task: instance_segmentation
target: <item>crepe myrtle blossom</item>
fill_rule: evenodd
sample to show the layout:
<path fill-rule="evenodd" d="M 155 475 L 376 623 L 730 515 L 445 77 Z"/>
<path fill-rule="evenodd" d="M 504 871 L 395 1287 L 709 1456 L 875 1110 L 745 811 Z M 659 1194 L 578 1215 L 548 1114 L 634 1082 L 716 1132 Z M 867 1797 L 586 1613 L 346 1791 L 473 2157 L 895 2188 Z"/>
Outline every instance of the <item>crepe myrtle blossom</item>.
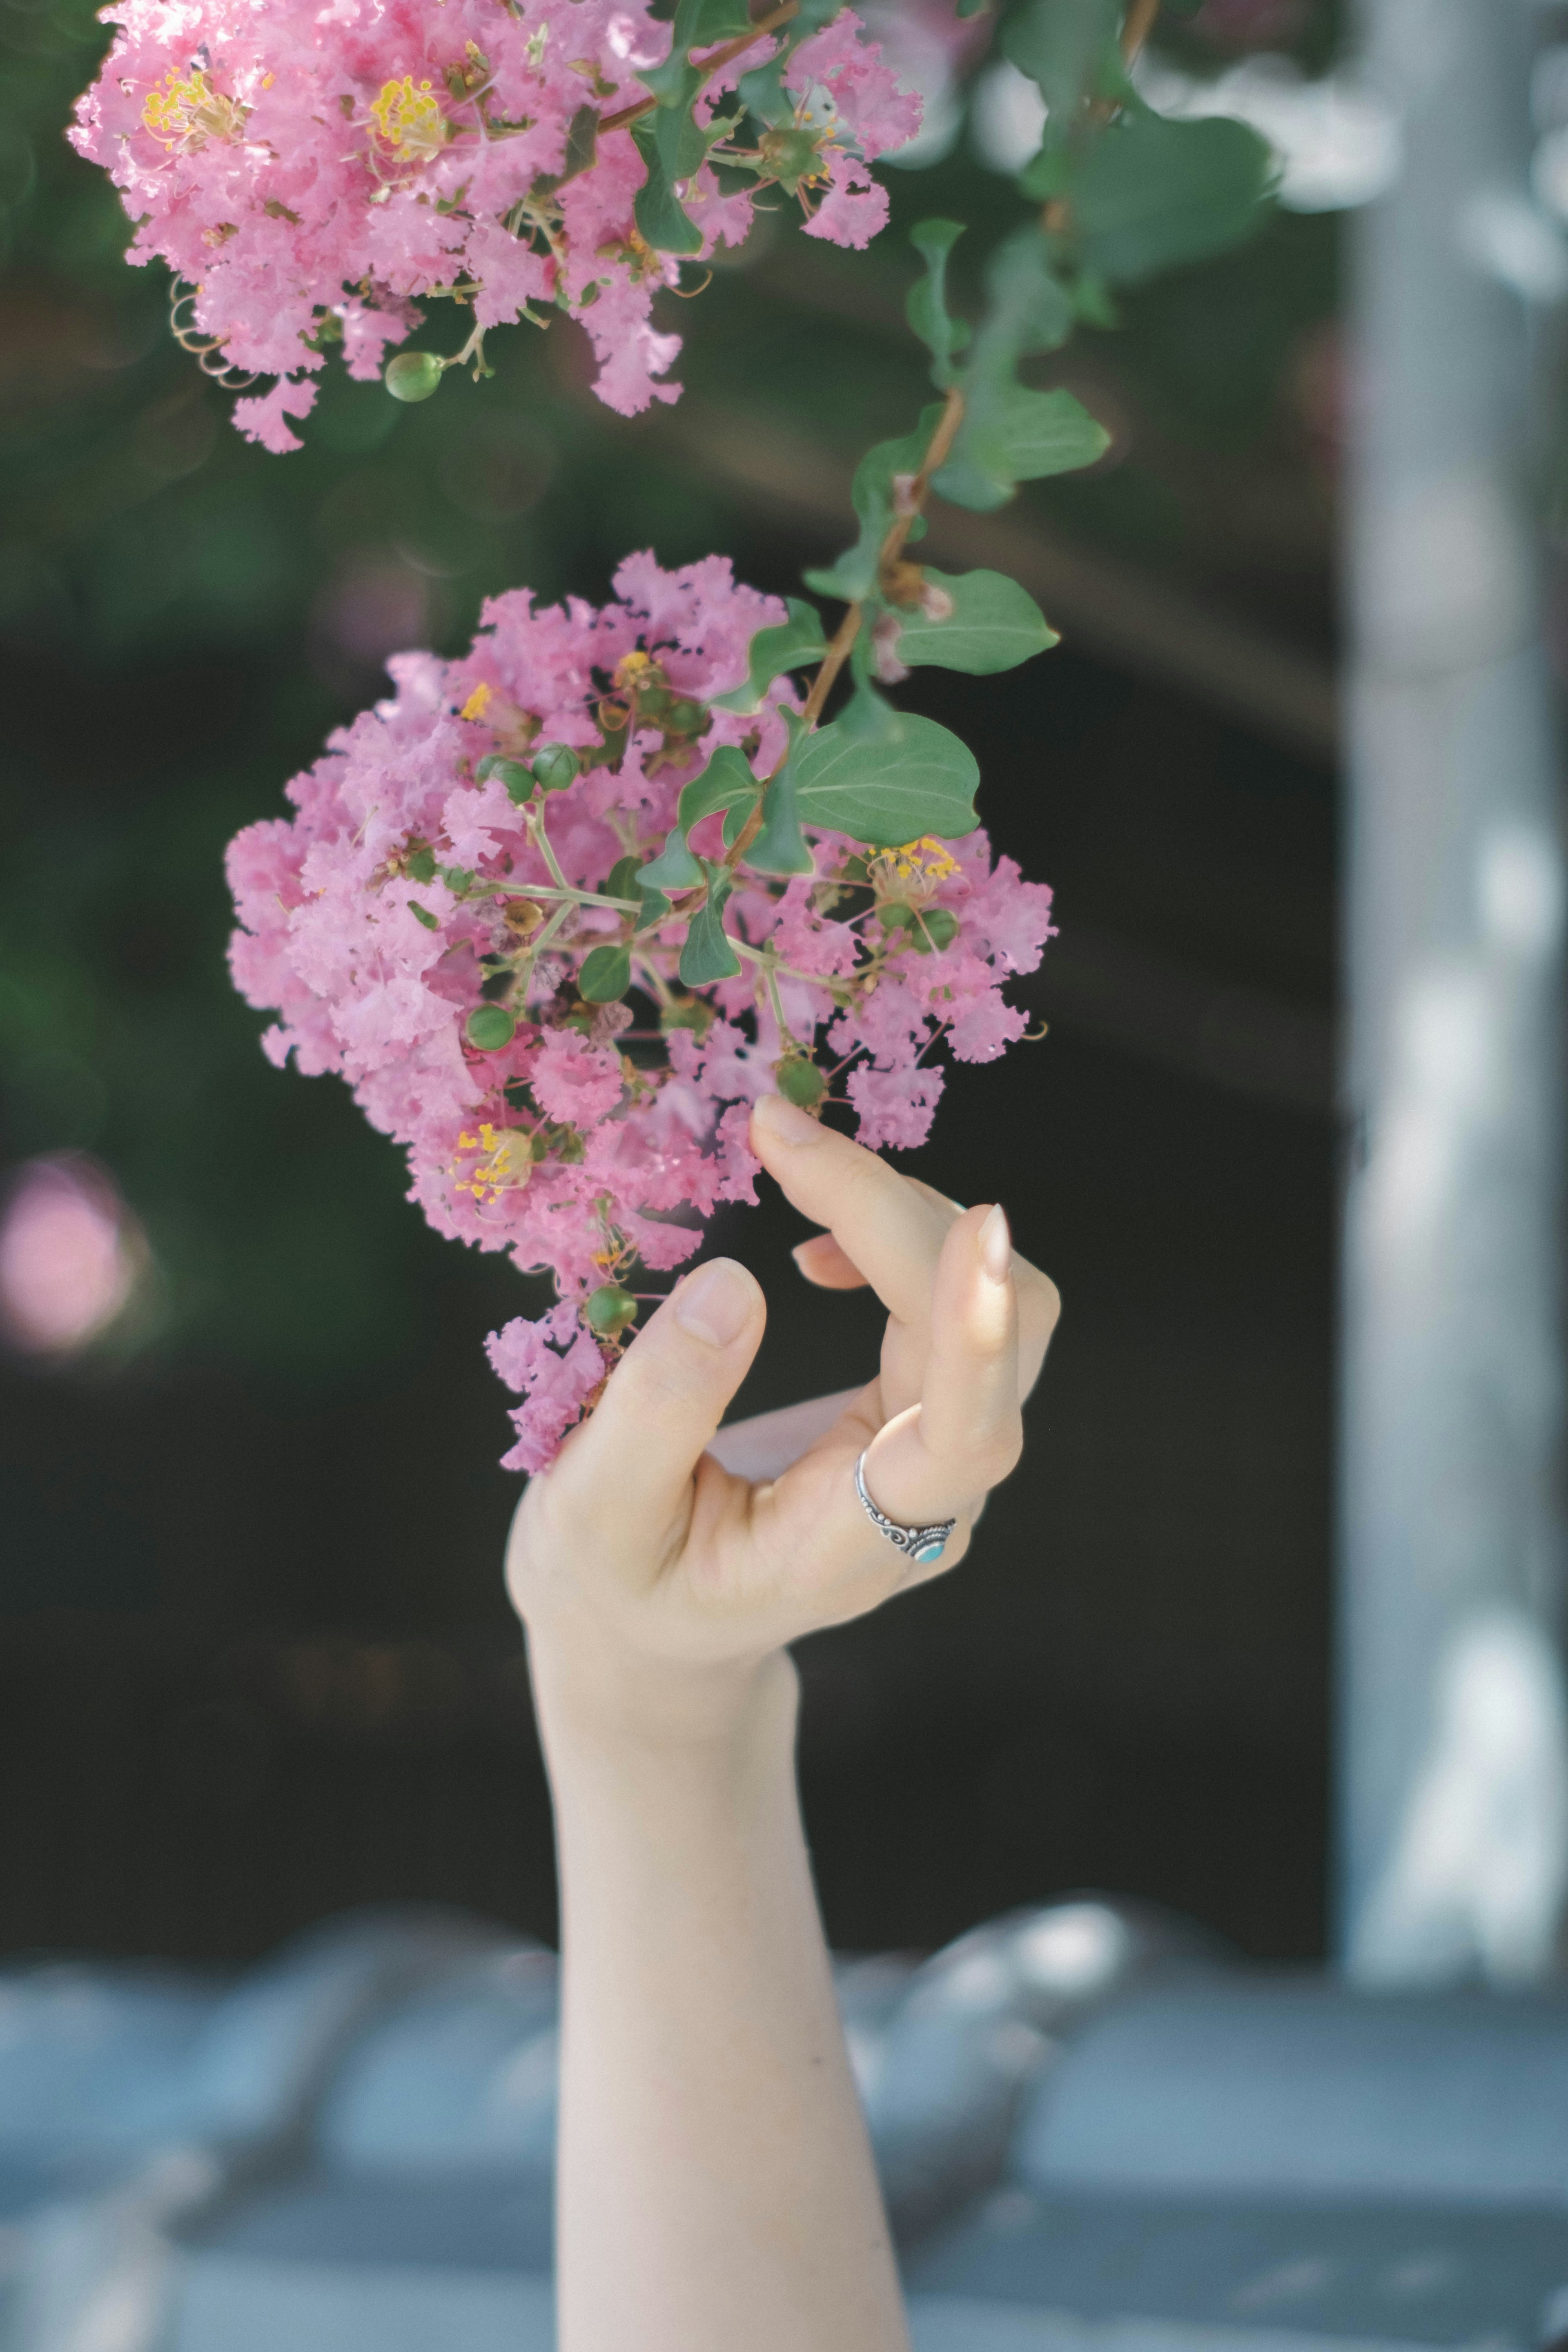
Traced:
<path fill-rule="evenodd" d="M 130 260 L 163 259 L 182 286 L 175 331 L 225 382 L 277 381 L 235 404 L 238 428 L 276 452 L 300 446 L 289 424 L 309 413 L 329 352 L 340 349 L 351 376 L 370 380 L 424 319 L 423 300 L 449 295 L 471 313 L 472 331 L 459 353 L 402 352 L 387 371 L 388 386 L 405 399 L 426 397 L 452 364 L 482 372 L 485 330 L 563 310 L 582 323 L 596 352 L 598 397 L 628 416 L 679 393 L 667 379 L 681 341 L 651 324 L 654 293 L 678 283 L 681 263 L 746 237 L 758 189 L 779 186 L 801 203 L 808 234 L 862 247 L 887 218 L 887 198 L 868 166 L 918 131 L 921 112 L 849 11 L 802 39 L 793 20 L 699 52 L 700 87 L 688 103 L 700 163 L 673 187 L 680 253 L 660 248 L 668 229 L 637 221 L 650 166 L 639 136 L 655 104 L 639 76 L 668 61 L 672 35 L 640 0 L 121 0 L 103 13 L 120 28 L 98 79 L 78 103 L 72 143 L 110 173 L 136 226 Z"/>
<path fill-rule="evenodd" d="M 1049 890 L 1026 881 L 979 833 L 881 850 L 808 824 L 809 872 L 771 876 L 747 865 L 743 831 L 726 845 L 722 808 L 688 826 L 703 886 L 666 892 L 637 877 L 676 839 L 679 793 L 700 772 L 765 779 L 779 766 L 799 696 L 782 677 L 743 715 L 713 705 L 746 680 L 751 640 L 785 620 L 784 605 L 735 582 L 722 557 L 668 572 L 643 553 L 622 562 L 609 604 L 540 606 L 521 589 L 491 601 L 468 654 L 450 663 L 422 652 L 393 658 L 394 694 L 332 736 L 323 758 L 287 787 L 293 815 L 250 824 L 231 844 L 227 867 L 239 917 L 230 961 L 241 993 L 278 1015 L 261 1042 L 274 1063 L 343 1076 L 372 1123 L 406 1149 L 414 1197 L 437 1230 L 553 1276 L 561 1303 L 539 1319 L 514 1318 L 489 1342 L 496 1371 L 521 1397 L 508 1467 L 540 1469 L 596 1393 L 638 1308 L 628 1285 L 687 1261 L 720 1202 L 754 1199 L 749 1108 L 771 1089 L 834 1115 L 869 1146 L 913 1147 L 927 1134 L 944 1081 L 932 1053 L 990 1062 L 1026 1028 L 1004 984 L 1036 967 L 1051 929 Z M 693 983 L 689 947 L 717 905 L 726 976 Z"/>

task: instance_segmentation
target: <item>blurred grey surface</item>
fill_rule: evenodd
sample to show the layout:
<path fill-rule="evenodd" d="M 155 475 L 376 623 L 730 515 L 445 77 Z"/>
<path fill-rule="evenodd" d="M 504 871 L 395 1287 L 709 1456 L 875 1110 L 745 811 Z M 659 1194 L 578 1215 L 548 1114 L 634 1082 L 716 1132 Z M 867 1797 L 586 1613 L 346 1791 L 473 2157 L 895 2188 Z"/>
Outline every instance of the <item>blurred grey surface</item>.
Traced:
<path fill-rule="evenodd" d="M 1006 1915 L 921 1962 L 897 1954 L 839 1960 L 839 2005 L 905 2266 L 916 2352 L 1536 2352 L 1568 2327 L 1568 2000 L 1552 1995 L 1366 1996 L 1310 1978 L 1244 1969 L 1184 1923 L 1148 1907 L 1088 1895 Z M 557 1994 L 554 1956 L 475 1919 L 413 1909 L 330 1921 L 236 1981 L 145 1969 L 37 1965 L 0 1972 L 0 2352 L 547 2352 L 554 2338 L 551 2274 Z"/>

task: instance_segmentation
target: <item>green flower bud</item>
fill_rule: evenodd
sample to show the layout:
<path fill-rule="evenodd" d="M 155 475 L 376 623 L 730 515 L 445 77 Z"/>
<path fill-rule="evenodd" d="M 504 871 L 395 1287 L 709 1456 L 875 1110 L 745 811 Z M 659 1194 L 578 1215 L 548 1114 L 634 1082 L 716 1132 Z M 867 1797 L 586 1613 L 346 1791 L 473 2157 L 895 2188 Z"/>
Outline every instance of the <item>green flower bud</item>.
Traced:
<path fill-rule="evenodd" d="M 797 1055 L 784 1058 L 774 1066 L 778 1092 L 787 1101 L 807 1110 L 815 1109 L 826 1096 L 827 1082 L 823 1072 L 812 1060 Z"/>
<path fill-rule="evenodd" d="M 913 925 L 913 943 L 920 952 L 943 951 L 959 934 L 960 925 L 957 916 L 949 908 L 939 905 L 925 908 Z"/>
<path fill-rule="evenodd" d="M 531 761 L 531 773 L 539 785 L 546 793 L 565 789 L 575 780 L 581 766 L 578 755 L 566 745 L 552 742 L 542 747 Z"/>
<path fill-rule="evenodd" d="M 418 883 L 426 884 L 435 879 L 436 863 L 433 851 L 427 847 L 410 854 L 405 861 L 406 870 L 411 878 Z"/>
<path fill-rule="evenodd" d="M 616 1284 L 605 1284 L 592 1293 L 585 1303 L 584 1313 L 589 1327 L 601 1337 L 615 1337 L 637 1319 L 638 1305 L 637 1300 Z"/>
<path fill-rule="evenodd" d="M 384 386 L 394 397 L 407 404 L 427 400 L 439 387 L 443 372 L 442 363 L 437 356 L 427 352 L 404 352 L 395 355 L 387 364 L 384 376 Z"/>
<path fill-rule="evenodd" d="M 468 1017 L 464 1029 L 468 1043 L 479 1051 L 491 1052 L 500 1050 L 510 1043 L 515 1032 L 516 1023 L 511 1013 L 500 1004 L 483 1003 L 474 1009 Z"/>
<path fill-rule="evenodd" d="M 672 700 L 661 722 L 667 731 L 683 734 L 694 734 L 701 729 L 706 715 L 702 706 L 696 702 L 682 698 Z"/>
<path fill-rule="evenodd" d="M 914 911 L 908 904 L 895 903 L 884 906 L 879 910 L 880 922 L 885 931 L 891 932 L 910 928 L 915 922 Z"/>

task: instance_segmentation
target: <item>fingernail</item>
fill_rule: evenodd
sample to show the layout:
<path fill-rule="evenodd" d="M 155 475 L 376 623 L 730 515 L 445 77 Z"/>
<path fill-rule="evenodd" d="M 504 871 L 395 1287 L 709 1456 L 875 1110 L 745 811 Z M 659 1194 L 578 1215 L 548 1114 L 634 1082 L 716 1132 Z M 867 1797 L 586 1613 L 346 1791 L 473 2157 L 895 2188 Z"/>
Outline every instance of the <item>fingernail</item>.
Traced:
<path fill-rule="evenodd" d="M 982 1267 L 991 1279 L 999 1284 L 1006 1280 L 1010 1268 L 1012 1254 L 1012 1241 L 1007 1218 L 1000 1203 L 993 1206 L 979 1232 L 978 1245 Z"/>
<path fill-rule="evenodd" d="M 824 1132 L 822 1126 L 803 1109 L 776 1095 L 762 1097 L 754 1105 L 752 1116 L 765 1132 L 778 1141 L 797 1145 L 821 1141 Z"/>
<path fill-rule="evenodd" d="M 676 1318 L 692 1336 L 715 1348 L 725 1348 L 740 1336 L 752 1312 L 756 1286 L 752 1277 L 737 1262 L 720 1258 L 696 1270 L 676 1292 L 672 1308 Z"/>

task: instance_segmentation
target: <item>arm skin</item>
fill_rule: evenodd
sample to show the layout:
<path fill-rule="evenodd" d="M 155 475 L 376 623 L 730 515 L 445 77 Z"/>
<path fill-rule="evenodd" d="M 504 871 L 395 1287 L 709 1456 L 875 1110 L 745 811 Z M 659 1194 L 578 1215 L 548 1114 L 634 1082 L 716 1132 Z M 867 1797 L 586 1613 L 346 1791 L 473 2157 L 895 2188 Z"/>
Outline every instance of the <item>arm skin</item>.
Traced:
<path fill-rule="evenodd" d="M 825 1231 L 796 1254 L 808 1277 L 828 1287 L 870 1280 L 890 1311 L 879 1376 L 785 1472 L 752 1486 L 704 1451 L 760 1343 L 765 1313 L 758 1286 L 732 1261 L 715 1260 L 687 1277 L 628 1349 L 594 1415 L 524 1495 L 509 1548 L 508 1583 L 523 1619 L 555 1813 L 563 1897 L 563 2054 L 557 2276 L 560 2352 L 907 2352 L 908 2338 L 885 2216 L 839 2024 L 798 1809 L 794 1766 L 797 1682 L 784 1644 L 805 1632 L 856 1615 L 961 1558 L 985 1492 L 1017 1459 L 1020 1402 L 1037 1373 L 1058 1308 L 1050 1283 L 1012 1255 L 1001 1213 L 957 1208 L 773 1097 L 753 1115 L 754 1148 L 793 1202 Z M 882 1508 L 904 1524 L 958 1515 L 959 1526 L 939 1567 L 914 1568 L 867 1522 L 852 1490 L 854 1459 L 868 1446 L 867 1484 Z"/>

